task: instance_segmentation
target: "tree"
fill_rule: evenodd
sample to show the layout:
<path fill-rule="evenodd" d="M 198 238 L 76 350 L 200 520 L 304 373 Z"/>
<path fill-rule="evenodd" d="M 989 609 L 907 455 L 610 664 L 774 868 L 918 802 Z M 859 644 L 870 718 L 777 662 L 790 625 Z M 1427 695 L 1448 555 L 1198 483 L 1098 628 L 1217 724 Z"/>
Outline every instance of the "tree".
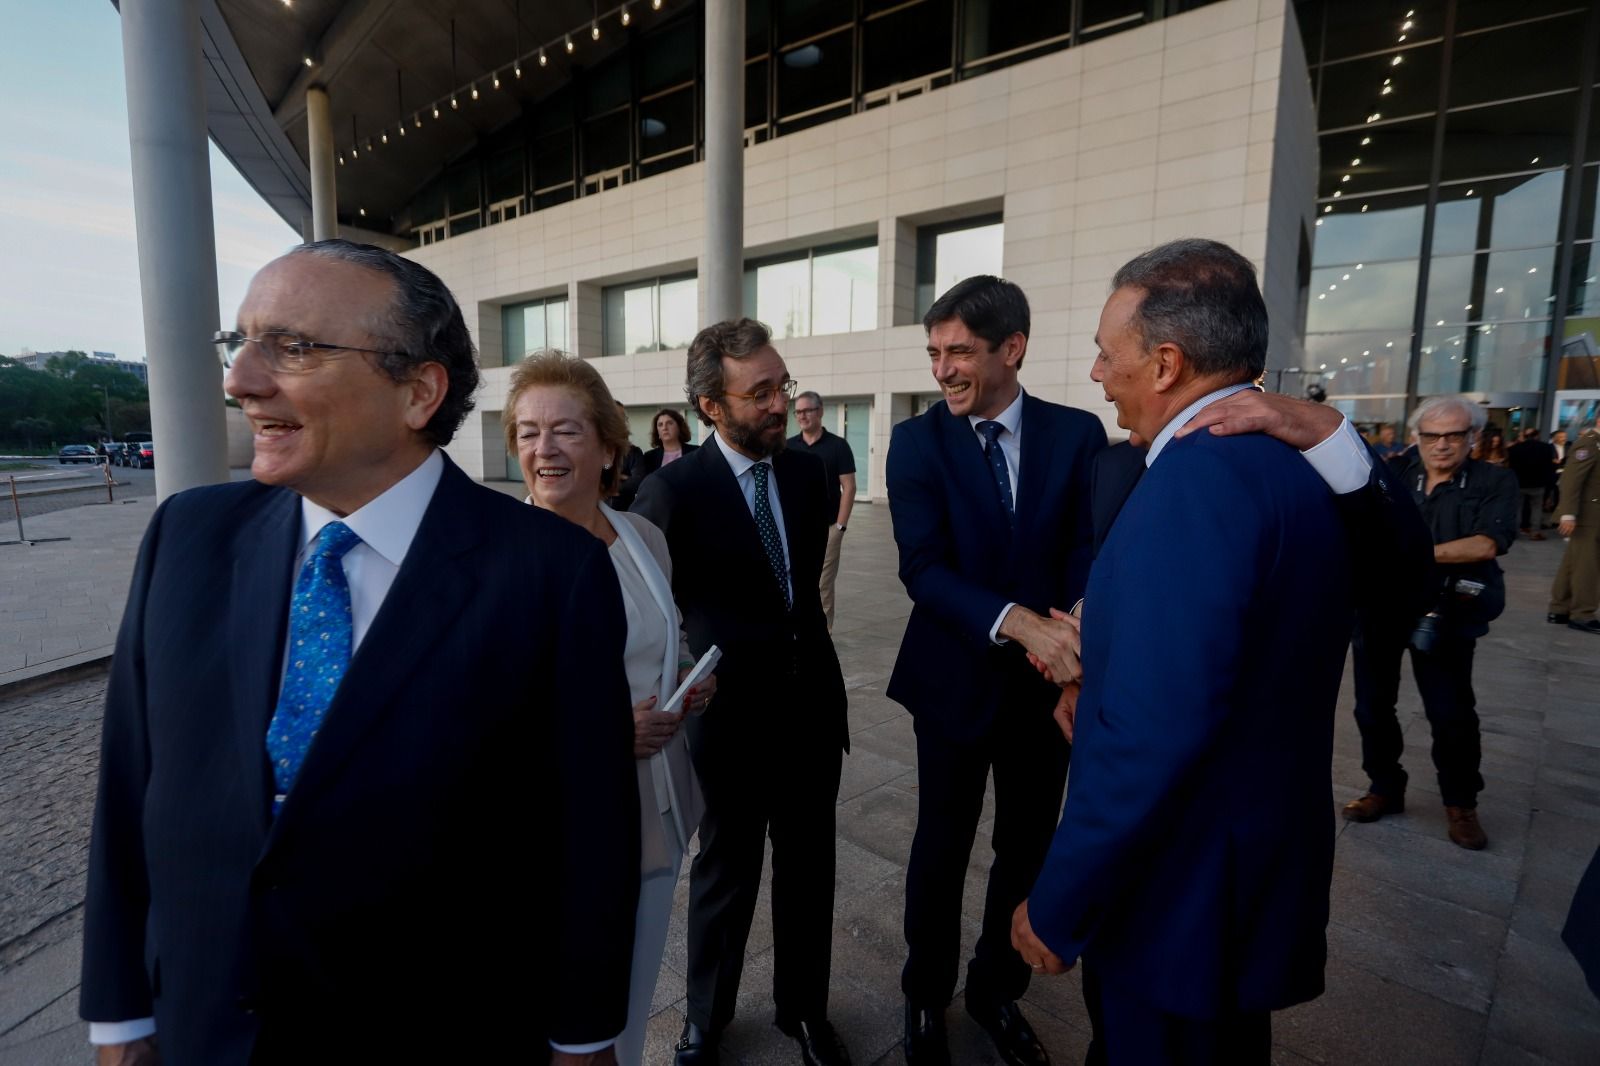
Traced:
<path fill-rule="evenodd" d="M 35 450 L 34 441 L 36 437 L 42 437 L 50 432 L 52 425 L 48 420 L 36 417 L 24 417 L 13 422 L 11 427 L 14 433 L 26 440 L 26 451 L 31 453 Z"/>
<path fill-rule="evenodd" d="M 73 378 L 80 367 L 89 360 L 86 353 L 76 350 L 70 350 L 58 355 L 52 356 L 46 360 L 45 368 L 46 372 L 64 378 Z"/>

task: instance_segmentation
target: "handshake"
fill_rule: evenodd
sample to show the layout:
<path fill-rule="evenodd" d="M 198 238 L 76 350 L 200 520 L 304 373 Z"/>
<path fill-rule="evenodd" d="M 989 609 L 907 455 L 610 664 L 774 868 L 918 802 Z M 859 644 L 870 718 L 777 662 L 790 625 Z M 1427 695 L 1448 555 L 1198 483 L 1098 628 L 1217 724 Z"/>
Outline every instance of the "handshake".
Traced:
<path fill-rule="evenodd" d="M 1068 742 L 1072 742 L 1077 701 L 1082 682 L 1080 602 L 1070 613 L 1051 607 L 1048 618 L 1019 605 L 1013 606 L 1000 624 L 999 635 L 1017 641 L 1025 649 L 1029 663 L 1047 679 L 1061 687 L 1061 696 L 1052 714 Z"/>

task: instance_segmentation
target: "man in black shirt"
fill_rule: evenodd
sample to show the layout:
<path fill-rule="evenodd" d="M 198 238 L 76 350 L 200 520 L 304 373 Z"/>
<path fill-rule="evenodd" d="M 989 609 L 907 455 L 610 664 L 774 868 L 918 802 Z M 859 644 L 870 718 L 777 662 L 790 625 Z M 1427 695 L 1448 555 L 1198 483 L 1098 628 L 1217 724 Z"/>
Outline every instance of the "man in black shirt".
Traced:
<path fill-rule="evenodd" d="M 1556 453 L 1553 446 L 1539 439 L 1541 431 L 1531 426 L 1523 432 L 1521 440 L 1509 448 L 1507 454 L 1509 466 L 1516 476 L 1521 494 L 1521 530 L 1535 540 L 1545 540 L 1542 532 L 1544 503 L 1545 496 L 1555 480 Z"/>
<path fill-rule="evenodd" d="M 808 390 L 797 397 L 794 410 L 802 432 L 788 439 L 788 447 L 817 455 L 824 464 L 830 501 L 834 520 L 830 527 L 820 580 L 820 594 L 829 629 L 834 619 L 834 588 L 839 565 L 841 545 L 856 494 L 855 463 L 852 450 L 845 440 L 822 426 L 823 405 L 818 393 Z"/>
<path fill-rule="evenodd" d="M 1432 752 L 1449 824 L 1448 837 L 1464 849 L 1479 850 L 1488 843 L 1476 815 L 1477 794 L 1482 788 L 1479 728 L 1471 679 L 1474 644 L 1505 607 L 1504 579 L 1496 560 L 1516 540 L 1519 486 L 1510 471 L 1468 458 L 1487 417 L 1481 407 L 1458 397 L 1438 397 L 1424 402 L 1411 418 L 1418 447 L 1396 472 L 1412 495 L 1433 537 L 1439 599 L 1411 633 L 1369 622 L 1359 626 L 1355 637 L 1356 718 L 1362 735 L 1363 767 L 1371 782 L 1368 793 L 1344 807 L 1345 819 L 1365 823 L 1403 810 L 1407 775 L 1399 763 L 1404 741 L 1396 714 L 1401 655 L 1409 642 L 1415 676 L 1433 736 Z"/>

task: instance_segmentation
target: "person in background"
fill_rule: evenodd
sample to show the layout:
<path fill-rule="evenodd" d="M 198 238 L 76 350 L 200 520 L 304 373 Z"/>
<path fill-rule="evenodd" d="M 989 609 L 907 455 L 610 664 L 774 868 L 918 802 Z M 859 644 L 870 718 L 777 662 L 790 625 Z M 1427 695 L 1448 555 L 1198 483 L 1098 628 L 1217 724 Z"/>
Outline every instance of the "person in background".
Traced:
<path fill-rule="evenodd" d="M 680 410 L 665 408 L 655 414 L 652 425 L 651 440 L 652 448 L 643 454 L 637 473 L 637 478 L 640 482 L 650 474 L 696 450 L 698 446 L 689 441 L 690 431 L 686 420 Z"/>
<path fill-rule="evenodd" d="M 614 511 L 601 497 L 618 479 L 617 463 L 628 444 L 627 425 L 599 373 L 586 361 L 549 349 L 529 355 L 513 370 L 503 418 L 507 446 L 518 458 L 531 504 L 564 517 L 605 543 L 622 591 L 627 623 L 624 664 L 633 705 L 634 744 L 640 806 L 641 863 L 626 1028 L 615 1044 L 621 1066 L 639 1066 L 653 994 L 664 954 L 675 884 L 704 805 L 681 725 L 684 711 L 698 716 L 710 705 L 716 686 L 715 675 L 690 689 L 679 713 L 665 713 L 665 704 L 694 663 L 671 591 L 671 563 L 664 535 L 642 516 Z"/>
<path fill-rule="evenodd" d="M 1376 441 L 1372 445 L 1373 450 L 1381 460 L 1387 461 L 1399 455 L 1405 451 L 1406 445 L 1398 440 L 1395 427 L 1392 423 L 1384 423 L 1379 427 Z"/>
<path fill-rule="evenodd" d="M 1508 463 L 1507 450 L 1504 441 L 1503 430 L 1498 425 L 1488 425 L 1473 450 L 1471 456 L 1474 460 L 1492 465 L 1504 467 Z"/>
<path fill-rule="evenodd" d="M 610 501 L 612 507 L 620 512 L 629 510 L 638 490 L 639 483 L 644 475 L 640 468 L 643 456 L 642 449 L 630 442 L 625 449 L 619 465 L 619 474 Z M 623 425 L 627 425 L 627 408 L 619 401 L 613 402 L 623 420 Z"/>
<path fill-rule="evenodd" d="M 1600 418 L 1582 429 L 1570 450 L 1560 479 L 1561 514 L 1557 532 L 1567 539 L 1566 550 L 1553 584 L 1548 620 L 1554 623 L 1565 622 L 1571 628 L 1592 634 L 1600 634 L 1600 618 L 1595 614 L 1600 603 Z"/>
<path fill-rule="evenodd" d="M 832 509 L 827 548 L 821 573 L 821 598 L 830 631 L 835 615 L 835 586 L 839 565 L 842 540 L 855 499 L 857 481 L 854 454 L 847 441 L 827 430 L 822 424 L 823 406 L 819 393 L 809 391 L 798 394 L 795 405 L 795 414 L 802 432 L 788 439 L 789 449 L 812 453 L 823 461 Z"/>
<path fill-rule="evenodd" d="M 1521 496 L 1520 531 L 1536 541 L 1545 540 L 1542 530 L 1545 498 L 1554 481 L 1555 450 L 1551 445 L 1539 439 L 1540 431 L 1533 426 L 1523 430 L 1521 439 L 1507 450 L 1508 465 L 1517 478 Z"/>

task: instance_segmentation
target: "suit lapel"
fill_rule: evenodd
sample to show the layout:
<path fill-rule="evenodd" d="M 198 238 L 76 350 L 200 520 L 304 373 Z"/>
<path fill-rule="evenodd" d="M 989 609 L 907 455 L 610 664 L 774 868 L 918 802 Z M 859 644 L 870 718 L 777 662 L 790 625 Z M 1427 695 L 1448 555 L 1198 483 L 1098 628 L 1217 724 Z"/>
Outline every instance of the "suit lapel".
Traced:
<path fill-rule="evenodd" d="M 416 669 L 440 666 L 429 654 L 437 633 L 449 630 L 476 589 L 476 576 L 470 567 L 453 565 L 455 559 L 472 553 L 487 531 L 473 496 L 479 489 L 447 458 L 444 471 L 394 582 L 350 663 L 269 838 L 268 846 L 300 810 L 314 809 L 315 793 L 336 778 L 341 766 L 359 746 L 363 736 L 396 706 L 398 693 Z"/>
<path fill-rule="evenodd" d="M 266 823 L 272 787 L 265 740 L 279 690 L 291 588 L 297 576 L 293 569 L 300 546 L 301 514 L 298 496 L 288 490 L 273 494 L 252 526 L 242 529 L 236 542 L 228 614 L 228 635 L 231 661 L 230 678 L 241 761 L 262 823 Z"/>
<path fill-rule="evenodd" d="M 1019 426 L 1021 442 L 1018 460 L 1018 489 L 1015 495 L 1016 507 L 1016 528 L 1020 532 L 1040 509 L 1047 474 L 1054 465 L 1050 460 L 1057 441 L 1053 424 L 1043 416 L 1042 402 L 1025 393 Z"/>

